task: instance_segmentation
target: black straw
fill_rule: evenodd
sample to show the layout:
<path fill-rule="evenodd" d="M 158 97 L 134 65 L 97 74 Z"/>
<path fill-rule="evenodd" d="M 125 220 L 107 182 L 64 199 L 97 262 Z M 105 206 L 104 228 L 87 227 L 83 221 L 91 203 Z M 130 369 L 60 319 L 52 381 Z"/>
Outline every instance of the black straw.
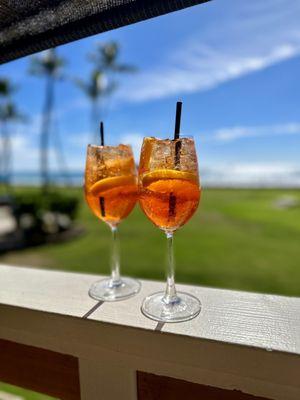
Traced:
<path fill-rule="evenodd" d="M 102 197 L 99 197 L 99 201 L 100 211 L 102 217 L 105 217 L 105 201 L 104 197 L 100 196 Z"/>
<path fill-rule="evenodd" d="M 175 125 L 174 136 L 174 140 L 179 139 L 180 131 L 181 118 L 182 106 L 182 102 L 178 101 L 176 105 L 176 114 Z"/>
<path fill-rule="evenodd" d="M 105 217 L 105 200 L 103 196 L 99 197 L 99 203 L 101 215 L 103 217 Z M 104 125 L 102 121 L 100 123 L 100 136 L 101 146 L 104 146 Z"/>
<path fill-rule="evenodd" d="M 175 121 L 174 140 L 175 140 L 179 139 L 180 133 L 181 118 L 182 108 L 182 102 L 177 102 L 176 107 L 176 117 Z M 179 166 L 180 164 L 180 155 L 181 145 L 181 141 L 177 141 L 175 145 L 175 156 L 174 158 L 175 168 Z"/>
<path fill-rule="evenodd" d="M 175 123 L 174 136 L 174 140 L 175 140 L 179 139 L 180 133 L 181 118 L 182 106 L 182 102 L 178 101 L 176 105 L 176 114 Z M 174 218 L 176 213 L 176 196 L 172 193 L 170 193 L 169 198 L 169 218 Z M 175 144 L 175 153 L 174 160 L 175 168 L 179 166 L 180 164 L 181 141 L 177 140 Z"/>
<path fill-rule="evenodd" d="M 100 127 L 100 134 L 101 142 L 101 146 L 104 146 L 104 125 L 102 121 L 101 120 Z"/>

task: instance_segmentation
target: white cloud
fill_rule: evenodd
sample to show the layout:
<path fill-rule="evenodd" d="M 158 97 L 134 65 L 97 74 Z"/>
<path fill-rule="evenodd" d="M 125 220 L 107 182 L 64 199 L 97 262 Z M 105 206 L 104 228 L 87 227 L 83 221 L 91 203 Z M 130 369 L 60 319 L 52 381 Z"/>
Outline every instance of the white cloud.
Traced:
<path fill-rule="evenodd" d="M 11 145 L 13 148 L 22 149 L 22 148 L 26 142 L 26 139 L 22 136 L 18 134 L 11 136 Z M 2 148 L 3 144 L 3 139 L 4 138 L 0 137 L 0 148 Z"/>
<path fill-rule="evenodd" d="M 284 124 L 280 124 L 261 126 L 237 126 L 217 129 L 208 136 L 207 135 L 206 140 L 213 140 L 223 142 L 227 142 L 239 139 L 248 138 L 253 138 L 271 136 L 300 135 L 300 123 L 291 122 Z"/>
<path fill-rule="evenodd" d="M 119 94 L 119 98 L 137 102 L 157 99 L 173 95 L 196 92 L 205 90 L 212 89 L 223 83 L 262 69 L 300 54 L 300 40 L 299 45 L 283 44 L 271 49 L 269 52 L 263 55 L 257 55 L 253 54 L 248 56 L 223 54 L 212 48 L 198 48 L 198 59 L 196 60 L 191 57 L 193 50 L 188 50 L 183 58 L 187 60 L 178 67 L 172 66 L 163 68 L 159 71 L 155 72 L 146 72 L 141 74 L 132 85 L 132 90 L 123 89 Z"/>
<path fill-rule="evenodd" d="M 300 16 L 300 5 L 298 1 L 292 0 L 286 10 L 286 3 L 281 1 L 274 2 L 266 1 L 263 8 L 257 0 L 248 5 L 244 2 L 235 4 L 235 14 L 211 24 L 211 28 L 205 31 L 194 32 L 193 37 L 184 43 L 176 43 L 176 49 L 171 49 L 171 53 L 156 67 L 128 78 L 118 94 L 118 98 L 123 101 L 144 101 L 162 98 L 173 95 L 178 95 L 211 89 L 221 84 L 229 81 L 263 69 L 280 62 L 287 60 L 300 54 L 300 28 L 298 23 Z"/>
<path fill-rule="evenodd" d="M 23 172 L 34 171 L 39 171 L 40 155 L 39 142 L 38 138 L 30 135 L 21 134 L 20 131 L 23 130 L 23 126 L 21 130 L 20 127 L 16 134 L 10 134 L 11 150 L 11 157 L 12 167 L 13 171 Z M 51 170 L 55 170 L 56 166 L 56 157 L 55 148 L 51 146 L 49 149 L 49 162 Z M 0 158 L 3 147 L 3 141 L 0 137 Z"/>
<path fill-rule="evenodd" d="M 278 163 L 268 163 L 255 162 L 251 163 L 230 163 L 203 168 L 200 174 L 203 186 L 236 187 L 300 187 L 300 164 Z"/>
<path fill-rule="evenodd" d="M 144 135 L 137 133 L 125 133 L 120 136 L 120 143 L 126 144 L 130 144 L 132 148 L 135 160 L 136 163 L 140 162 L 139 161 L 141 147 Z"/>
<path fill-rule="evenodd" d="M 241 162 L 231 162 L 216 164 L 206 163 L 201 172 L 202 181 L 204 186 L 239 187 L 300 187 L 300 163 L 282 162 Z M 215 143 L 225 143 L 234 141 L 240 139 L 250 138 L 290 136 L 300 135 L 300 123 L 296 122 L 288 122 L 290 123 L 259 126 L 240 126 L 220 128 L 203 137 L 204 142 Z"/>
<path fill-rule="evenodd" d="M 86 147 L 91 141 L 91 132 L 85 131 L 86 132 L 82 132 L 74 134 L 68 138 L 68 143 L 80 148 L 82 147 L 86 148 Z"/>
<path fill-rule="evenodd" d="M 300 164 L 279 162 L 228 162 L 219 164 L 207 163 L 201 168 L 200 173 L 202 185 L 206 187 L 210 186 L 233 187 L 300 187 Z M 38 178 L 39 164 L 39 152 L 38 143 L 33 144 L 31 141 L 23 136 L 16 135 L 12 136 L 13 150 L 14 170 L 23 173 L 36 171 L 37 175 L 32 178 L 27 177 L 27 183 L 34 179 Z M 69 171 L 81 171 L 83 175 L 85 160 L 85 149 L 83 146 L 80 151 L 67 153 L 67 157 Z M 118 138 L 125 144 L 130 143 L 133 148 L 136 162 L 138 162 L 143 135 L 136 133 L 125 133 Z M 55 159 L 55 152 L 52 147 L 49 152 L 49 156 L 51 161 L 51 171 L 57 170 Z M 73 183 L 82 184 L 82 176 L 73 177 Z M 300 128 L 290 124 L 290 133 Z M 20 176 L 16 174 L 16 181 L 25 183 Z M 277 128 L 273 127 L 275 133 Z"/>
<path fill-rule="evenodd" d="M 77 171 L 85 169 L 84 168 L 86 153 L 86 147 L 90 140 L 90 136 L 91 136 L 89 132 L 81 132 L 83 133 L 78 133 L 74 136 L 70 137 L 68 142 L 75 147 L 75 152 L 69 151 L 67 160 L 69 169 Z M 126 132 L 112 138 L 111 139 L 111 145 L 116 145 L 119 143 L 127 144 L 131 145 L 135 159 L 136 163 L 139 163 L 140 151 L 144 135 L 137 133 L 126 133 Z"/>

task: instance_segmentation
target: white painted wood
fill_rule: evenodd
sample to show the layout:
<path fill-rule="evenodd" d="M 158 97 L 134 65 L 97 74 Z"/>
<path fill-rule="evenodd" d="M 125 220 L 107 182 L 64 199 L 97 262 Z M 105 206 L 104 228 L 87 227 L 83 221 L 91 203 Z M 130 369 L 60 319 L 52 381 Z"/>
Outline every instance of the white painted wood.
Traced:
<path fill-rule="evenodd" d="M 118 388 L 114 397 L 108 397 L 112 375 L 117 369 L 128 400 L 134 398 L 134 376 L 136 369 L 218 387 L 230 389 L 234 388 L 256 395 L 281 400 L 300 400 L 300 299 L 180 285 L 180 289 L 191 292 L 201 299 L 203 307 L 199 317 L 186 323 L 163 325 L 161 331 L 157 331 L 158 324 L 144 317 L 140 312 L 140 305 L 145 295 L 164 288 L 162 282 L 143 281 L 141 293 L 127 301 L 99 304 L 88 297 L 87 292 L 90 285 L 97 277 L 90 275 L 38 270 L 0 265 L 0 337 L 73 355 L 79 358 L 83 398 L 97 398 L 96 387 L 103 388 L 106 399 L 118 398 Z"/>
<path fill-rule="evenodd" d="M 197 296 L 202 301 L 202 310 L 198 318 L 188 322 L 177 324 L 166 324 L 162 327 L 163 332 L 200 338 L 258 347 L 268 350 L 276 350 L 300 354 L 300 298 L 277 296 L 181 285 L 177 285 L 179 289 L 187 291 Z M 82 317 L 98 303 L 87 295 L 90 286 L 99 276 L 24 268 L 0 265 L 0 303 L 75 317 Z M 156 322 L 144 317 L 140 312 L 140 306 L 144 296 L 164 288 L 164 283 L 147 281 L 142 281 L 142 290 L 138 295 L 125 301 L 114 303 L 104 303 L 89 316 L 90 320 L 99 321 L 152 330 L 157 326 Z"/>

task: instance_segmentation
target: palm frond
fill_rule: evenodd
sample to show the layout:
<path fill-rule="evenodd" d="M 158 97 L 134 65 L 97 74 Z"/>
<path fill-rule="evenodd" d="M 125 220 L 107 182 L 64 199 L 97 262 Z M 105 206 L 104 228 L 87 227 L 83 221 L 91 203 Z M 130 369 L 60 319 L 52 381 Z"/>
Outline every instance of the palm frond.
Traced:
<path fill-rule="evenodd" d="M 72 79 L 75 85 L 84 92 L 87 93 L 88 89 L 88 84 L 83 80 L 79 78 L 76 78 L 76 77 Z"/>
<path fill-rule="evenodd" d="M 43 52 L 38 56 L 32 56 L 29 68 L 29 73 L 36 76 L 41 76 L 50 75 L 60 80 L 63 76 L 61 72 L 63 68 L 66 64 L 66 62 L 64 58 L 58 56 L 54 48 Z"/>
<path fill-rule="evenodd" d="M 14 121 L 25 122 L 27 119 L 24 114 L 20 113 L 15 104 L 11 102 L 7 102 L 6 104 L 1 105 L 0 110 L 0 120 L 5 121 Z"/>
<path fill-rule="evenodd" d="M 75 80 L 76 85 L 82 89 L 85 93 L 93 102 L 101 97 L 109 96 L 117 89 L 118 85 L 113 76 L 117 73 L 131 73 L 137 70 L 134 66 L 127 64 L 120 63 L 118 60 L 119 56 L 119 45 L 113 41 L 106 43 L 98 43 L 94 51 L 88 54 L 88 59 L 94 66 L 88 81 L 83 81 L 79 79 Z"/>
<path fill-rule="evenodd" d="M 88 60 L 92 62 L 98 70 L 105 72 L 115 72 L 124 73 L 135 72 L 136 68 L 128 64 L 123 64 L 118 61 L 120 49 L 118 43 L 113 41 L 106 43 L 98 43 L 95 50 L 91 53 L 88 54 Z"/>
<path fill-rule="evenodd" d="M 16 90 L 16 86 L 11 84 L 11 82 L 6 78 L 0 78 L 0 96 L 7 97 L 8 97 Z"/>

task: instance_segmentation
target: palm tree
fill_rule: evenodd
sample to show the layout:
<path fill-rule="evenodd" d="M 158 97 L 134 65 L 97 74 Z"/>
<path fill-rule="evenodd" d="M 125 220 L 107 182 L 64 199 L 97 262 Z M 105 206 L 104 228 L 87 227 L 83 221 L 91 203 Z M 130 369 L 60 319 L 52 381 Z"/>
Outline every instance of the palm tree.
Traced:
<path fill-rule="evenodd" d="M 106 98 L 114 92 L 117 88 L 116 74 L 121 73 L 127 73 L 134 72 L 136 69 L 132 66 L 125 64 L 119 62 L 119 47 L 117 43 L 113 42 L 102 44 L 97 44 L 96 50 L 89 54 L 88 55 L 88 60 L 94 65 L 89 80 L 85 81 L 76 78 L 75 82 L 80 89 L 82 89 L 89 99 L 91 103 L 91 130 L 96 136 L 98 132 L 97 128 L 98 124 L 99 116 L 100 101 Z"/>
<path fill-rule="evenodd" d="M 49 170 L 49 149 L 50 131 L 53 118 L 55 86 L 57 80 L 62 78 L 62 74 L 61 72 L 65 64 L 65 60 L 57 55 L 56 51 L 54 48 L 44 52 L 39 56 L 32 57 L 31 64 L 29 72 L 34 75 L 45 78 L 45 99 L 42 114 L 40 141 L 40 165 L 42 188 L 44 192 L 47 192 L 50 183 Z"/>
<path fill-rule="evenodd" d="M 0 130 L 2 145 L 2 154 L 0 157 L 1 164 L 0 169 L 3 182 L 8 189 L 10 187 L 11 179 L 11 171 L 12 149 L 10 133 L 9 127 L 9 123 L 15 121 L 20 120 L 23 118 L 12 101 L 11 98 L 16 88 L 10 83 L 8 79 L 4 78 L 0 78 L 0 125 L 1 129 Z"/>
<path fill-rule="evenodd" d="M 110 84 L 108 86 L 104 73 L 98 70 L 94 69 L 91 73 L 89 80 L 85 81 L 79 79 L 75 79 L 75 82 L 80 89 L 81 89 L 89 99 L 91 103 L 91 116 L 90 114 L 91 131 L 95 134 L 97 133 L 96 126 L 97 126 L 97 122 L 99 118 L 99 112 L 100 100 L 112 93 L 114 89 L 114 85 Z"/>
<path fill-rule="evenodd" d="M 112 73 L 117 72 L 122 73 L 127 72 L 135 72 L 136 68 L 132 65 L 126 64 L 119 62 L 119 53 L 120 49 L 118 44 L 115 42 L 104 43 L 106 44 L 98 43 L 96 46 L 96 50 L 88 55 L 88 59 L 94 64 L 97 69 L 106 73 Z"/>

